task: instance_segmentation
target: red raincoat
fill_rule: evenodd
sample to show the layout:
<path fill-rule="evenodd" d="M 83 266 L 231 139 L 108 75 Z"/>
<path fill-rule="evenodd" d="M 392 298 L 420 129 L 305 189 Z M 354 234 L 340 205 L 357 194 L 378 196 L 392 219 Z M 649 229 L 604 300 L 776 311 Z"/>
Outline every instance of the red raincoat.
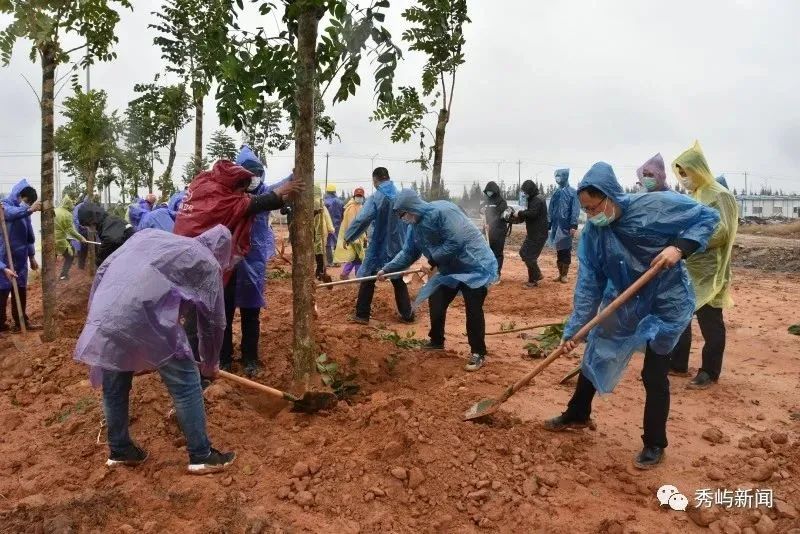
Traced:
<path fill-rule="evenodd" d="M 241 188 L 250 182 L 253 175 L 250 171 L 227 160 L 219 160 L 210 171 L 205 171 L 197 175 L 189 186 L 186 196 L 177 215 L 173 232 L 178 235 L 189 237 L 195 237 L 218 224 L 226 226 L 232 234 L 232 248 L 233 262 L 247 254 L 250 248 L 250 232 L 254 216 L 245 215 L 250 204 L 250 197 Z M 232 271 L 226 271 L 225 276 L 226 283 Z"/>

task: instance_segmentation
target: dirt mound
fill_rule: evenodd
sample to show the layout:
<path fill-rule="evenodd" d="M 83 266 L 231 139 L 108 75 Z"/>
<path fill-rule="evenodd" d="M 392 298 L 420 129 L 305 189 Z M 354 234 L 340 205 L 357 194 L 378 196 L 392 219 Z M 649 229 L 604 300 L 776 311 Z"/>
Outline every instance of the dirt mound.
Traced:
<path fill-rule="evenodd" d="M 559 386 L 556 381 L 576 364 L 574 359 L 557 360 L 534 384 L 515 395 L 492 420 L 481 423 L 462 422 L 461 415 L 477 399 L 494 396 L 535 364 L 522 358 L 523 340 L 514 335 L 487 337 L 490 354 L 486 367 L 477 373 L 465 373 L 464 313 L 460 297 L 448 314 L 447 351 L 433 354 L 402 347 L 405 339 L 425 338 L 429 322 L 423 305 L 413 326 L 398 323 L 390 284 L 377 285 L 370 328 L 348 323 L 358 288 L 348 285 L 318 292 L 320 350 L 340 364 L 343 373 L 354 374 L 360 391 L 328 412 L 312 416 L 290 413 L 284 404 L 219 379 L 205 392 L 210 437 L 217 448 L 237 451 L 237 461 L 227 473 L 204 477 L 187 476 L 185 443 L 174 421 L 167 417 L 172 403 L 155 373 L 135 378 L 131 401 L 132 436 L 151 453 L 147 462 L 138 469 L 107 470 L 100 393 L 88 386 L 87 370 L 70 359 L 85 316 L 88 280 L 69 280 L 58 302 L 64 326 L 57 342 L 16 346 L 9 336 L 0 340 L 0 532 L 191 532 L 204 533 L 317 532 L 700 532 L 693 516 L 659 508 L 654 492 L 666 482 L 680 487 L 692 501 L 698 488 L 771 488 L 781 504 L 756 511 L 718 509 L 702 515 L 721 530 L 760 525 L 783 533 L 798 523 L 791 515 L 800 508 L 798 424 L 788 416 L 800 407 L 796 384 L 800 340 L 775 323 L 795 310 L 779 296 L 798 291 L 800 280 L 746 272 L 734 282 L 740 307 L 729 312 L 728 351 L 722 382 L 706 392 L 685 393 L 683 379 L 674 379 L 667 465 L 650 472 L 635 472 L 629 460 L 640 449 L 642 386 L 637 377 L 642 358 L 636 358 L 614 395 L 594 402 L 598 429 L 550 435 L 541 428 L 541 420 L 562 411 L 574 385 Z M 563 318 L 571 307 L 572 287 L 553 282 L 554 259 L 549 251 L 541 259 L 546 282 L 534 290 L 523 289 L 525 268 L 509 249 L 502 283 L 491 288 L 486 307 L 489 330 L 514 321 L 518 327 Z M 266 368 L 259 381 L 279 387 L 291 387 L 291 281 L 277 276 L 267 282 L 269 307 L 263 312 L 259 352 Z M 712 426 L 720 434 L 714 443 L 701 436 Z M 753 357 L 767 351 L 769 358 Z"/>

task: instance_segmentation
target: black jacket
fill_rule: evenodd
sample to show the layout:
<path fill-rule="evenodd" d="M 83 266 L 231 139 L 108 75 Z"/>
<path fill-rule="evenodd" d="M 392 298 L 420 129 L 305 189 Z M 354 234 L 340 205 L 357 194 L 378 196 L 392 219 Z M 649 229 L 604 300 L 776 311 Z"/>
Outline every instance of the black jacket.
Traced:
<path fill-rule="evenodd" d="M 504 236 L 508 228 L 508 223 L 501 217 L 508 207 L 506 201 L 502 197 L 499 186 L 493 181 L 489 181 L 484 190 L 484 194 L 490 191 L 494 193 L 491 197 L 487 196 L 485 203 L 485 219 L 488 233 L 502 232 Z"/>
<path fill-rule="evenodd" d="M 96 232 L 97 239 L 101 244 L 98 248 L 95 260 L 96 265 L 100 266 L 107 257 L 124 244 L 127 239 L 136 232 L 133 227 L 118 217 L 108 214 L 102 206 L 92 203 L 86 202 L 78 209 L 78 218 L 80 225 L 93 227 Z"/>
<path fill-rule="evenodd" d="M 520 250 L 520 254 L 523 259 L 537 259 L 543 247 L 547 240 L 548 232 L 548 226 L 547 205 L 544 199 L 539 194 L 536 184 L 530 180 L 527 180 L 522 184 L 521 189 L 528 197 L 528 204 L 527 209 L 516 212 L 517 222 L 524 222 L 526 226 L 526 238 Z"/>

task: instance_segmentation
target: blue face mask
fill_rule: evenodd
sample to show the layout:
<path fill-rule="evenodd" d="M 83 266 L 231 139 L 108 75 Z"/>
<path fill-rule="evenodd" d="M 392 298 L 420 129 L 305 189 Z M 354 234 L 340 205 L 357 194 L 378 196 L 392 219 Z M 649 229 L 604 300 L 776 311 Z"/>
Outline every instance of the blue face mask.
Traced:
<path fill-rule="evenodd" d="M 494 196 L 494 192 L 492 191 L 486 191 L 485 194 L 489 197 L 490 197 Z"/>
<path fill-rule="evenodd" d="M 604 202 L 604 207 L 603 211 L 593 217 L 589 218 L 589 222 L 596 226 L 601 227 L 607 226 L 617 218 L 613 215 L 610 217 L 606 215 L 605 210 L 607 207 L 608 197 Z"/>
<path fill-rule="evenodd" d="M 647 177 L 643 177 L 642 182 L 643 188 L 644 186 L 645 191 L 650 192 L 655 191 L 657 187 L 657 182 L 655 178 Z"/>
<path fill-rule="evenodd" d="M 526 193 L 522 192 L 521 194 L 520 192 L 520 197 L 522 201 L 524 201 L 528 199 L 528 195 Z"/>

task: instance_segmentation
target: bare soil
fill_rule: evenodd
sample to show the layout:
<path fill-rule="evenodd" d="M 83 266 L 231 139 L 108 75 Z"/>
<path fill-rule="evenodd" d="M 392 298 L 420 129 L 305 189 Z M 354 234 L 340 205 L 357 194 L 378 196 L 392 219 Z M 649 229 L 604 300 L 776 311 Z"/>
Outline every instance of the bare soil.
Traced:
<path fill-rule="evenodd" d="M 674 378 L 666 463 L 645 473 L 633 469 L 631 459 L 639 451 L 644 392 L 639 377 L 642 357 L 635 357 L 616 391 L 593 405 L 597 428 L 552 435 L 541 428 L 541 420 L 562 412 L 575 384 L 558 386 L 559 379 L 579 362 L 579 354 L 555 362 L 536 382 L 513 397 L 489 423 L 462 422 L 461 415 L 477 399 L 494 396 L 536 364 L 523 356 L 525 340 L 514 334 L 487 337 L 490 353 L 486 367 L 474 374 L 462 371 L 467 355 L 463 303 L 457 298 L 448 316 L 446 353 L 402 349 L 383 338 L 382 329 L 424 338 L 428 328 L 427 308 L 423 305 L 415 325 L 398 324 L 390 284 L 378 285 L 370 327 L 346 323 L 357 293 L 353 285 L 318 292 L 320 350 L 356 375 L 361 392 L 328 413 L 309 415 L 290 413 L 285 405 L 219 379 L 206 392 L 210 437 L 217 448 L 238 452 L 237 462 L 225 473 L 196 478 L 185 473 L 187 457 L 181 433 L 167 415 L 172 403 L 155 373 L 135 378 L 131 401 L 132 435 L 152 456 L 138 469 L 107 470 L 99 391 L 89 388 L 86 368 L 72 361 L 72 351 L 83 324 L 90 279 L 76 274 L 62 287 L 58 305 L 63 334 L 54 343 L 41 343 L 35 335 L 0 337 L 0 532 L 179 532 L 194 533 L 323 532 L 700 532 L 711 518 L 714 531 L 733 531 L 758 524 L 760 531 L 788 532 L 800 526 L 800 421 L 791 417 L 800 411 L 800 337 L 787 334 L 787 325 L 797 321 L 799 278 L 797 271 L 783 274 L 736 267 L 734 289 L 737 306 L 726 313 L 729 342 L 720 384 L 706 391 L 685 390 L 689 378 Z M 514 321 L 516 327 L 562 319 L 571 311 L 573 271 L 568 285 L 553 282 L 556 261 L 548 249 L 541 260 L 546 279 L 539 289 L 523 289 L 525 267 L 509 245 L 502 284 L 491 288 L 486 304 L 488 331 Z M 260 382 L 291 388 L 291 281 L 273 275 L 266 286 L 269 306 L 262 315 L 260 354 L 266 366 Z M 757 510 L 715 508 L 701 516 L 660 508 L 654 493 L 663 483 L 677 486 L 693 504 L 696 489 L 770 488 L 781 505 Z M 33 318 L 39 318 L 37 285 L 30 289 Z M 699 346 L 693 347 L 692 366 L 699 366 Z"/>

